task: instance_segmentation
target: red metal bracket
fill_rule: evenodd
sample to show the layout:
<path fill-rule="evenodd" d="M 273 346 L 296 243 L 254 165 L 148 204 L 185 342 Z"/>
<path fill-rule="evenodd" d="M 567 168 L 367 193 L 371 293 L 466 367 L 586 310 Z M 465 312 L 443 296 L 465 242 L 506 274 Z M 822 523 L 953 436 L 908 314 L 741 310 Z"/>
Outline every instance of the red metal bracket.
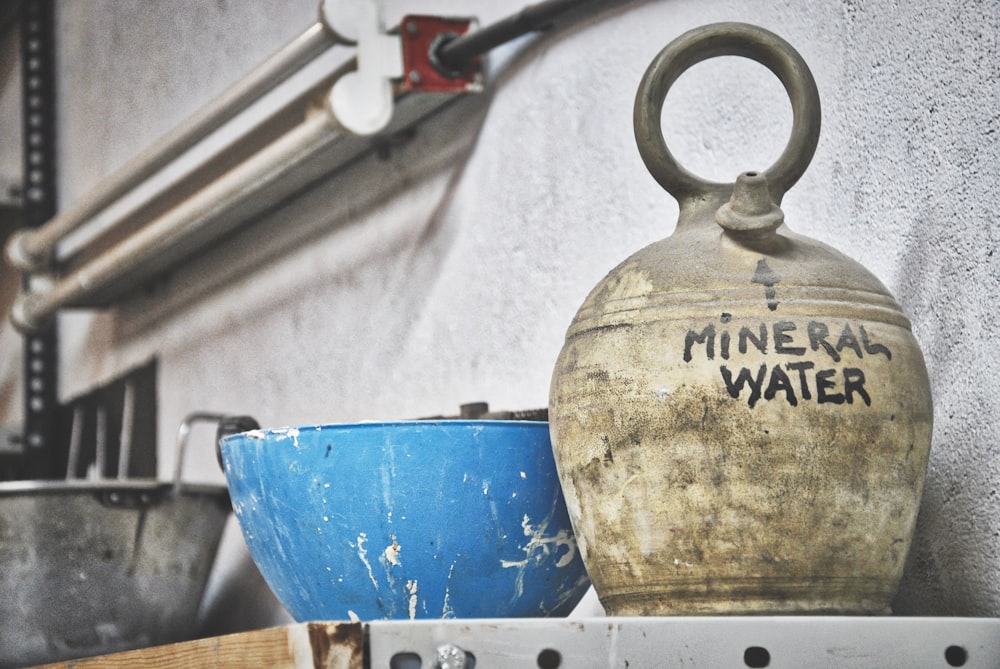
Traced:
<path fill-rule="evenodd" d="M 400 25 L 404 68 L 403 80 L 401 86 L 403 90 L 417 92 L 446 92 L 450 93 L 479 92 L 483 89 L 482 58 L 477 58 L 464 71 L 457 73 L 447 73 L 439 69 L 432 60 L 432 51 L 443 40 L 465 34 L 474 25 L 474 21 L 469 19 L 418 15 L 409 15 L 404 17 Z"/>

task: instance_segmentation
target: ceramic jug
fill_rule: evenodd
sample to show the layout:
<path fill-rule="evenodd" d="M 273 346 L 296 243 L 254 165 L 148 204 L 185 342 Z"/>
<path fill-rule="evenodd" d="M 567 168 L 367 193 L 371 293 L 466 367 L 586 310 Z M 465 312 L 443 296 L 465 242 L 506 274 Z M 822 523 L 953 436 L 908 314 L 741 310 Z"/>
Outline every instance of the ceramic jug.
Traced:
<path fill-rule="evenodd" d="M 755 26 L 728 23 L 700 27 L 671 42 L 653 61 L 640 83 L 633 111 L 639 152 L 652 175 L 679 203 L 679 219 L 674 234 L 635 253 L 610 272 L 587 297 L 569 328 L 554 371 L 550 394 L 550 426 L 556 462 L 579 547 L 599 598 L 609 615 L 841 613 L 886 614 L 900 580 L 916 520 L 931 442 L 932 402 L 924 360 L 906 317 L 882 283 L 861 265 L 827 245 L 791 232 L 780 208 L 783 195 L 802 176 L 817 146 L 821 109 L 816 85 L 802 57 L 782 38 Z M 722 55 L 746 56 L 768 67 L 783 83 L 794 109 L 791 138 L 777 162 L 766 170 L 742 172 L 732 184 L 710 183 L 680 167 L 664 142 L 660 121 L 665 96 L 678 75 L 701 60 Z"/>

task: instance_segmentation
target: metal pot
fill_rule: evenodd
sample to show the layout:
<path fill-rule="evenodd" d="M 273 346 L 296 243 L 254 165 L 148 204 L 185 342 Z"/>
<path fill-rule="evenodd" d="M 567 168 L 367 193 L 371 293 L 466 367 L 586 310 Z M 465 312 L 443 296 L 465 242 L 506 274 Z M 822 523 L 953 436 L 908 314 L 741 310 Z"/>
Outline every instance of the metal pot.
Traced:
<path fill-rule="evenodd" d="M 0 483 L 0 667 L 14 667 L 83 657 L 190 639 L 194 631 L 202 596 L 231 506 L 226 486 L 183 484 L 177 475 L 172 483 L 153 480 L 21 481 Z M 179 438 L 179 456 L 184 440 Z"/>

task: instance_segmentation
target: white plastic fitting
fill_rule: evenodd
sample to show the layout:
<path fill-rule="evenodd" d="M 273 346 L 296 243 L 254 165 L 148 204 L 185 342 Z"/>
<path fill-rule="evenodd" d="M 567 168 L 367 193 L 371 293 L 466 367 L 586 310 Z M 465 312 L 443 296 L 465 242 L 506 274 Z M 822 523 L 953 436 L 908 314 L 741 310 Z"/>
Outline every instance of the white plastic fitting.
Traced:
<path fill-rule="evenodd" d="M 337 121 L 349 132 L 359 135 L 372 135 L 385 128 L 392 118 L 393 108 L 392 79 L 403 77 L 403 62 L 401 38 L 385 34 L 380 10 L 375 0 L 322 0 L 321 17 L 328 28 L 344 43 L 357 45 L 357 69 L 342 76 L 332 87 L 328 100 L 330 108 Z"/>

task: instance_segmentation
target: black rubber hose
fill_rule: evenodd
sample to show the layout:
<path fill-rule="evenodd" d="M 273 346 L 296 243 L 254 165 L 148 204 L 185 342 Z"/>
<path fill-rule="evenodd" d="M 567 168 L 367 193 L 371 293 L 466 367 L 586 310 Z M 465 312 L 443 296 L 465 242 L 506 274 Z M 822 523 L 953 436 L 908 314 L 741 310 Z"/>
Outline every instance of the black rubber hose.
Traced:
<path fill-rule="evenodd" d="M 456 37 L 440 44 L 433 55 L 437 62 L 447 70 L 461 72 L 477 57 L 498 46 L 529 33 L 550 29 L 555 19 L 569 12 L 593 4 L 602 4 L 600 0 L 546 0 L 537 4 L 526 6 L 516 14 L 471 33 Z"/>

